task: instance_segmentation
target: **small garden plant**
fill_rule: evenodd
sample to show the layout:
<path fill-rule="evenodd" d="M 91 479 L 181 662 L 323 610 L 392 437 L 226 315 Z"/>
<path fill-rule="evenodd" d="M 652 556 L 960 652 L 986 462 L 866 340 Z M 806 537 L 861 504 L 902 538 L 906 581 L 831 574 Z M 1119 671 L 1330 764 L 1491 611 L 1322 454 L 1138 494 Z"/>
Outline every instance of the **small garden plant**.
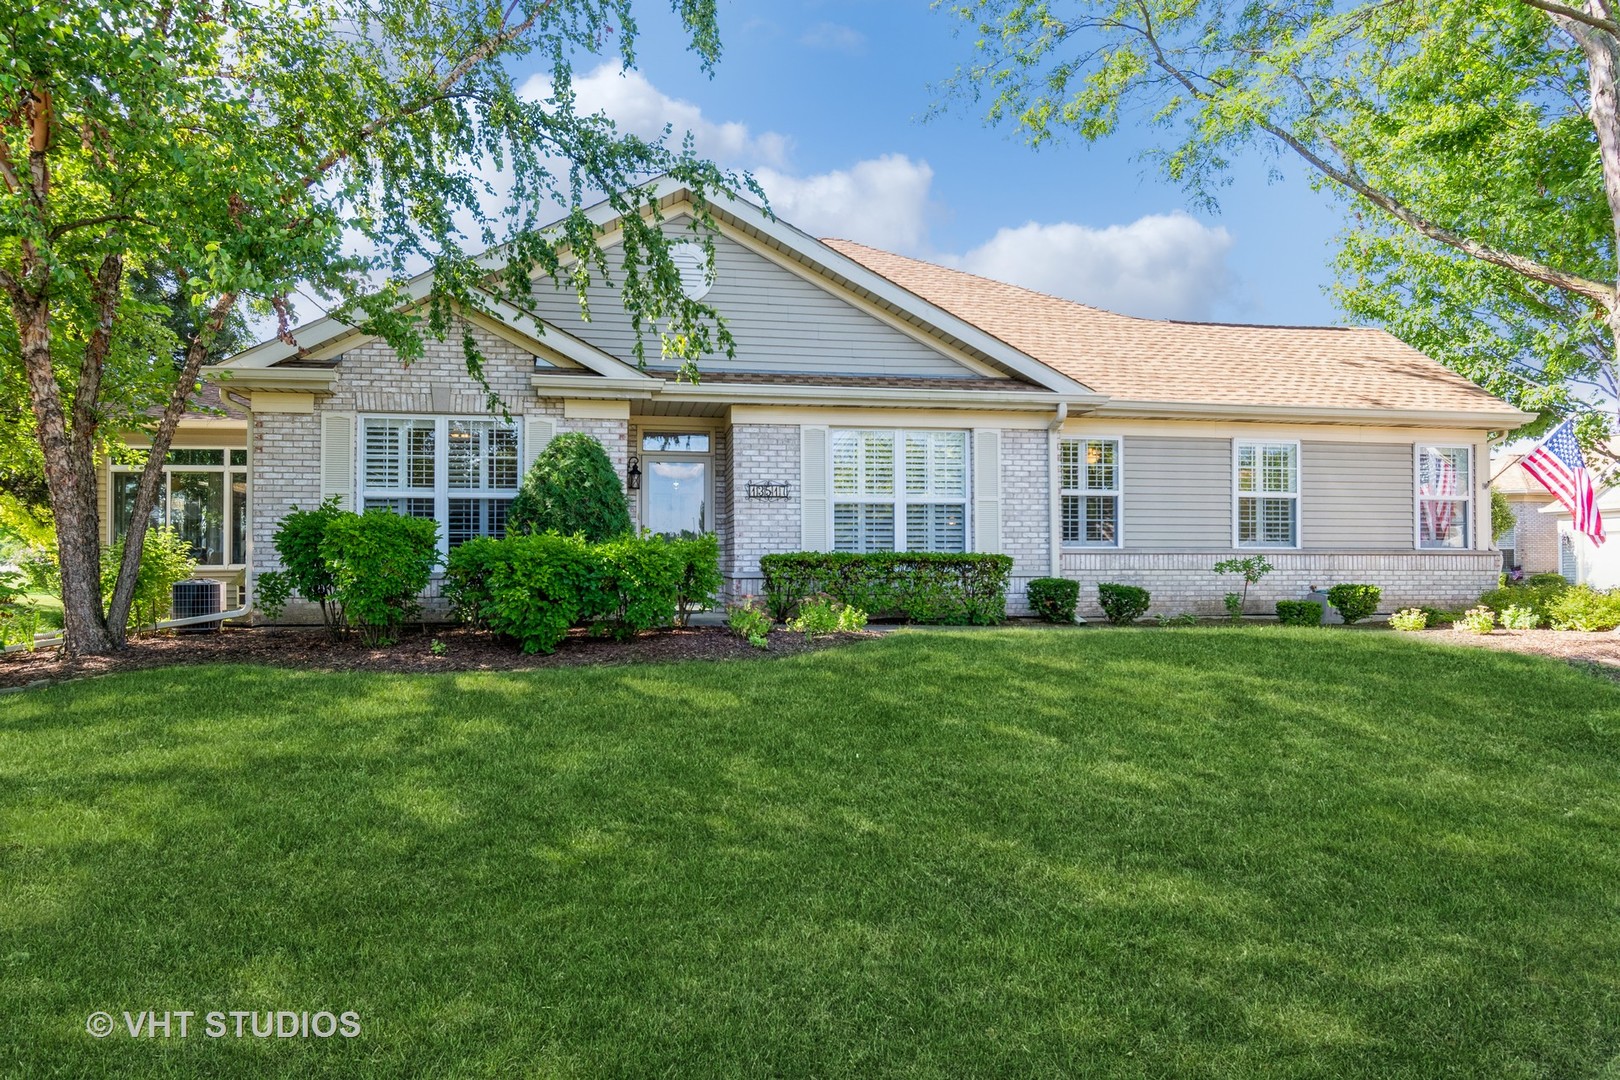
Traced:
<path fill-rule="evenodd" d="M 1080 586 L 1078 582 L 1068 579 L 1047 577 L 1031 580 L 1027 587 L 1027 597 L 1031 610 L 1040 618 L 1049 623 L 1072 624 L 1075 620 Z"/>
<path fill-rule="evenodd" d="M 1228 617 L 1234 621 L 1241 620 L 1246 608 L 1247 594 L 1251 586 L 1256 584 L 1274 569 L 1264 555 L 1254 555 L 1246 557 L 1228 559 L 1216 563 L 1213 568 L 1217 575 L 1239 574 L 1243 582 L 1243 591 L 1227 593 L 1223 599 Z"/>
<path fill-rule="evenodd" d="M 1323 607 L 1319 602 L 1304 600 L 1285 600 L 1277 602 L 1276 611 L 1280 623 L 1289 626 L 1321 626 L 1323 614 Z"/>
<path fill-rule="evenodd" d="M 1369 584 L 1339 584 L 1330 588 L 1327 595 L 1329 604 L 1337 611 L 1347 626 L 1363 620 L 1375 613 L 1381 597 L 1381 587 Z"/>
<path fill-rule="evenodd" d="M 857 632 L 864 629 L 868 618 L 865 612 L 852 606 L 844 604 L 829 596 L 819 595 L 805 599 L 799 606 L 798 615 L 788 623 L 788 628 L 811 638 L 839 633 Z"/>
<path fill-rule="evenodd" d="M 1167 612 L 1156 615 L 1156 621 L 1157 625 L 1164 628 L 1197 626 L 1200 620 L 1196 613 L 1188 612 L 1182 612 L 1173 615 Z"/>
<path fill-rule="evenodd" d="M 1571 587 L 1547 605 L 1546 613 L 1551 627 L 1556 630 L 1571 630 L 1593 632 L 1620 629 L 1620 590 L 1605 592 L 1581 585 Z"/>
<path fill-rule="evenodd" d="M 1151 601 L 1151 594 L 1147 589 L 1127 584 L 1104 582 L 1097 585 L 1099 603 L 1110 623 L 1117 625 L 1128 625 L 1139 619 L 1148 611 Z"/>
<path fill-rule="evenodd" d="M 1426 629 L 1429 617 L 1427 610 L 1420 608 L 1406 608 L 1392 614 L 1389 620 L 1390 627 L 1395 630 L 1405 632 L 1414 632 Z"/>
<path fill-rule="evenodd" d="M 1495 626 L 1495 613 L 1489 608 L 1482 605 L 1467 610 L 1452 624 L 1456 631 L 1483 635 L 1491 633 Z"/>
<path fill-rule="evenodd" d="M 132 630 L 151 625 L 168 617 L 171 611 L 174 586 L 192 576 L 197 565 L 191 553 L 191 545 L 172 528 L 164 526 L 149 529 L 141 551 L 134 594 L 129 611 L 128 626 Z M 103 603 L 110 600 L 124 552 L 123 539 L 102 550 Z"/>
<path fill-rule="evenodd" d="M 763 649 L 768 647 L 768 635 L 773 625 L 773 620 L 760 601 L 752 597 L 746 597 L 727 605 L 728 628 L 734 634 L 746 640 L 755 647 Z"/>
<path fill-rule="evenodd" d="M 1541 618 L 1534 608 L 1514 605 L 1509 605 L 1500 610 L 1500 621 L 1503 628 L 1510 630 L 1522 631 L 1536 629 L 1540 624 Z"/>

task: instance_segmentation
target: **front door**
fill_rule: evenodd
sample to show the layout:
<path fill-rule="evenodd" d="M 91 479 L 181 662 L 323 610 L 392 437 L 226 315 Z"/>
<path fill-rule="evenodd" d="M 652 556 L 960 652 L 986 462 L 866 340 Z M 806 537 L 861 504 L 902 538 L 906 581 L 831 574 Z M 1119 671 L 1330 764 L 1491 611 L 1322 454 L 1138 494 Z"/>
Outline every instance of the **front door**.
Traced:
<path fill-rule="evenodd" d="M 645 527 L 656 533 L 674 537 L 698 535 L 713 530 L 712 513 L 708 504 L 708 462 L 689 458 L 655 458 L 648 459 L 644 470 L 646 512 Z"/>

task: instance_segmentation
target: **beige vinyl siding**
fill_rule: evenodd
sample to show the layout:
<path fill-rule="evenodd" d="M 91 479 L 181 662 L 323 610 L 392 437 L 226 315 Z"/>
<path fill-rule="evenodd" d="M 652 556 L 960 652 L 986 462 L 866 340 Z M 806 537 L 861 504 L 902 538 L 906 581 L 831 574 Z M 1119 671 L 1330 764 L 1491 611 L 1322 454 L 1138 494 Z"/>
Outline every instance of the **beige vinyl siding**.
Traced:
<path fill-rule="evenodd" d="M 1301 512 L 1304 546 L 1307 550 L 1383 551 L 1413 548 L 1413 449 L 1410 443 L 1379 444 L 1307 441 L 1301 445 Z"/>
<path fill-rule="evenodd" d="M 1123 439 L 1123 543 L 1127 550 L 1166 551 L 1224 549 L 1232 545 L 1232 498 L 1231 443 L 1229 439 L 1138 436 Z"/>
<path fill-rule="evenodd" d="M 948 357 L 834 295 L 725 237 L 716 237 L 716 283 L 702 301 L 720 311 L 736 341 L 736 360 L 710 359 L 703 362 L 710 371 L 954 377 L 978 376 Z M 571 290 L 554 291 L 548 282 L 538 283 L 533 308 L 543 319 L 625 361 L 633 362 L 634 333 L 615 291 L 598 283 L 589 291 L 592 322 L 581 322 L 577 297 Z M 659 356 L 657 334 L 644 338 L 649 367 L 668 369 Z M 685 230 L 673 223 L 668 232 L 677 236 Z"/>

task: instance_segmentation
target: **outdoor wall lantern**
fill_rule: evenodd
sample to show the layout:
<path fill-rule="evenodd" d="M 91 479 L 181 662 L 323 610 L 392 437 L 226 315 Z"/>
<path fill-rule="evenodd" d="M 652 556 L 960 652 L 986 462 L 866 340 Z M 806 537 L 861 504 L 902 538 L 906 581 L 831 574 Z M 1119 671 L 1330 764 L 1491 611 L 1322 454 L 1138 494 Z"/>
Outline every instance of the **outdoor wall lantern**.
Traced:
<path fill-rule="evenodd" d="M 626 485 L 628 491 L 638 491 L 641 486 L 641 470 L 638 456 L 630 455 L 628 459 Z"/>

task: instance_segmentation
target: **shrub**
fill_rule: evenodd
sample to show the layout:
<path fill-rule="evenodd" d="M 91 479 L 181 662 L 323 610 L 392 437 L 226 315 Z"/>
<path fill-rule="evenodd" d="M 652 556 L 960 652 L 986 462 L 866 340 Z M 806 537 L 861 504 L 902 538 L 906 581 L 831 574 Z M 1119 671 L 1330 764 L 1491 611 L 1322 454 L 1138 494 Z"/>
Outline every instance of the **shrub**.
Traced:
<path fill-rule="evenodd" d="M 1453 624 L 1454 630 L 1482 635 L 1491 633 L 1495 625 L 1495 614 L 1490 608 L 1483 606 L 1476 606 L 1463 613 Z"/>
<path fill-rule="evenodd" d="M 1550 626 L 1556 630 L 1601 631 L 1613 630 L 1620 626 L 1620 591 L 1601 592 L 1584 585 L 1571 587 L 1548 605 L 1547 613 Z"/>
<path fill-rule="evenodd" d="M 772 620 L 757 600 L 750 597 L 727 605 L 728 627 L 732 633 L 747 640 L 750 644 L 758 648 L 766 648 L 768 644 L 768 635 L 772 627 Z"/>
<path fill-rule="evenodd" d="M 599 591 L 597 566 L 583 538 L 550 534 L 510 536 L 502 540 L 472 540 L 451 551 L 446 568 L 446 591 L 462 618 L 518 642 L 524 653 L 550 652 L 587 613 L 599 611 L 606 604 Z"/>
<path fill-rule="evenodd" d="M 670 541 L 670 548 L 679 566 L 679 577 L 676 600 L 676 621 L 679 626 L 687 627 L 691 612 L 713 606 L 724 584 L 719 565 L 719 546 L 717 537 L 711 533 L 692 538 L 684 538 Z"/>
<path fill-rule="evenodd" d="M 1216 563 L 1212 569 L 1218 576 L 1233 573 L 1241 575 L 1244 585 L 1241 594 L 1226 593 L 1225 604 L 1229 617 L 1235 621 L 1241 618 L 1246 606 L 1246 598 L 1250 586 L 1257 583 L 1274 569 L 1264 555 L 1254 555 L 1246 557 L 1228 559 Z M 1236 596 L 1235 608 L 1233 600 Z"/>
<path fill-rule="evenodd" d="M 1080 585 L 1076 581 L 1060 578 L 1038 578 L 1030 581 L 1027 586 L 1028 603 L 1037 616 L 1047 622 L 1072 624 L 1075 620 Z"/>
<path fill-rule="evenodd" d="M 1510 607 L 1528 608 L 1536 614 L 1538 625 L 1549 621 L 1549 607 L 1557 598 L 1570 589 L 1569 583 L 1559 575 L 1537 575 L 1521 583 L 1512 584 L 1488 591 L 1481 595 L 1479 603 L 1498 611 L 1504 611 Z"/>
<path fill-rule="evenodd" d="M 1323 606 L 1316 601 L 1300 600 L 1283 600 L 1276 603 L 1276 611 L 1280 624 L 1292 626 L 1320 626 L 1324 611 Z"/>
<path fill-rule="evenodd" d="M 507 527 L 509 534 L 537 534 L 554 531 L 562 535 L 583 535 L 588 541 L 600 542 L 632 532 L 628 506 L 620 480 L 600 442 L 584 433 L 568 432 L 557 435 L 536 458 L 510 508 Z"/>
<path fill-rule="evenodd" d="M 1464 615 L 1463 611 L 1437 608 L 1430 606 L 1424 606 L 1418 609 L 1424 614 L 1427 626 L 1436 628 L 1454 623 Z"/>
<path fill-rule="evenodd" d="M 1327 595 L 1329 604 L 1338 612 L 1346 625 L 1353 624 L 1375 614 L 1381 595 L 1380 587 L 1368 584 L 1339 584 L 1330 588 Z"/>
<path fill-rule="evenodd" d="M 172 609 L 173 588 L 178 583 L 191 577 L 196 567 L 190 544 L 171 528 L 159 526 L 148 529 L 142 547 L 133 596 L 128 615 L 128 627 L 133 630 L 168 618 Z M 104 605 L 111 598 L 124 554 L 125 542 L 121 539 L 102 551 L 101 580 Z"/>
<path fill-rule="evenodd" d="M 765 580 L 767 601 L 774 616 L 785 619 L 803 599 L 822 594 L 878 617 L 896 617 L 919 623 L 987 625 L 1003 622 L 1012 559 L 1006 555 L 886 552 L 862 554 L 810 552 L 766 555 L 760 561 Z"/>
<path fill-rule="evenodd" d="M 1097 587 L 1099 603 L 1109 621 L 1115 625 L 1126 625 L 1134 622 L 1147 612 L 1151 599 L 1149 591 L 1141 587 L 1116 583 L 1099 583 Z"/>
<path fill-rule="evenodd" d="M 301 511 L 294 507 L 278 523 L 273 542 L 283 569 L 262 574 L 257 578 L 256 604 L 269 618 L 276 619 L 294 594 L 319 606 L 326 631 L 335 640 L 343 636 L 345 625 L 342 608 L 334 601 L 335 581 L 321 548 L 327 525 L 348 512 L 339 509 L 337 497 L 322 501 L 314 510 Z"/>
<path fill-rule="evenodd" d="M 598 574 L 594 595 L 598 608 L 585 612 L 594 631 L 624 640 L 641 631 L 672 624 L 676 617 L 683 571 L 681 560 L 670 542 L 662 536 L 649 533 L 639 537 L 626 536 L 590 546 L 589 553 Z"/>
<path fill-rule="evenodd" d="M 857 608 L 842 603 L 830 596 L 821 595 L 804 599 L 799 606 L 799 614 L 788 625 L 788 629 L 801 633 L 810 638 L 844 632 L 856 632 L 864 629 L 867 621 L 866 613 Z"/>
<path fill-rule="evenodd" d="M 1396 612 L 1389 618 L 1389 625 L 1397 631 L 1412 632 L 1424 630 L 1427 626 L 1429 620 L 1427 610 L 1419 608 L 1407 608 Z"/>
<path fill-rule="evenodd" d="M 1177 627 L 1188 627 L 1198 625 L 1199 618 L 1195 613 L 1187 612 L 1172 614 L 1165 612 L 1156 616 L 1156 622 L 1158 626 L 1166 628 Z"/>
<path fill-rule="evenodd" d="M 1223 595 L 1223 603 L 1228 619 L 1234 622 L 1240 622 L 1243 616 L 1245 603 L 1243 595 L 1235 592 L 1229 592 Z"/>
<path fill-rule="evenodd" d="M 1541 622 L 1541 616 L 1532 608 L 1509 605 L 1500 610 L 1500 622 L 1503 627 L 1510 630 L 1531 630 L 1537 628 Z"/>
<path fill-rule="evenodd" d="M 332 599 L 341 606 L 346 622 L 359 628 L 364 642 L 374 647 L 393 643 L 403 622 L 419 614 L 419 595 L 427 587 L 437 560 L 437 524 L 431 520 L 403 516 L 375 508 L 362 514 L 342 513 L 328 521 L 319 549 L 333 580 Z"/>
<path fill-rule="evenodd" d="M 32 651 L 35 636 L 39 631 L 42 622 L 39 609 L 28 597 L 27 583 L 23 574 L 13 571 L 0 571 L 0 647 L 24 644 Z"/>

